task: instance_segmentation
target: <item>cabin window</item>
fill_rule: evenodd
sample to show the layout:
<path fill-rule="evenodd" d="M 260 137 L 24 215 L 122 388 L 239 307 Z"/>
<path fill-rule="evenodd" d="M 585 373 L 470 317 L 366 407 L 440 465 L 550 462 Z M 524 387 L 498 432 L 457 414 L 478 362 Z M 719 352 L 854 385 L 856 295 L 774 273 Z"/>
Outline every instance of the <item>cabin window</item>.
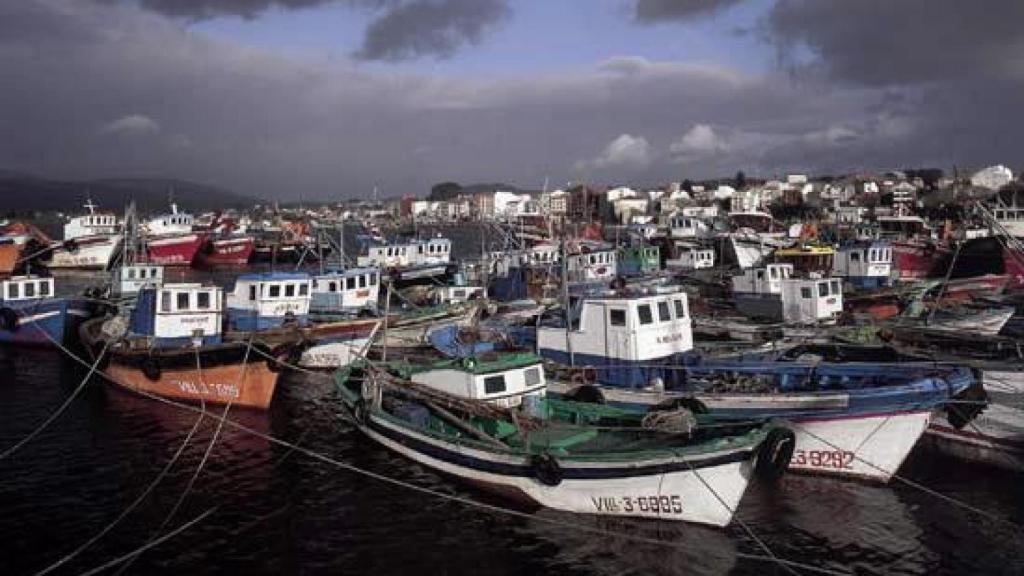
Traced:
<path fill-rule="evenodd" d="M 358 278 L 359 288 L 365 288 L 367 284 L 367 279 L 366 275 L 360 275 Z"/>
<path fill-rule="evenodd" d="M 811 299 L 813 295 L 812 294 L 812 290 L 808 287 L 802 287 L 801 290 L 801 297 L 804 299 Z"/>
<path fill-rule="evenodd" d="M 171 312 L 171 292 L 161 292 L 161 312 Z"/>
<path fill-rule="evenodd" d="M 778 278 L 778 269 L 776 268 L 769 268 L 770 276 L 773 280 Z"/>
<path fill-rule="evenodd" d="M 24 286 L 25 290 L 24 291 L 24 295 L 27 299 L 35 296 L 35 283 L 26 283 Z"/>
<path fill-rule="evenodd" d="M 765 275 L 763 270 L 759 270 L 756 272 L 756 276 L 757 280 L 763 280 Z"/>
<path fill-rule="evenodd" d="M 133 269 L 129 269 L 127 275 L 128 279 L 135 279 L 135 270 Z"/>
<path fill-rule="evenodd" d="M 674 302 L 675 312 L 677 318 L 685 318 L 687 314 L 686 313 L 686 308 L 683 299 L 675 299 Z"/>
<path fill-rule="evenodd" d="M 257 289 L 256 285 L 250 285 L 249 288 L 249 299 L 252 301 L 256 300 L 257 296 Z"/>
<path fill-rule="evenodd" d="M 289 284 L 285 285 L 285 296 L 288 297 L 294 297 L 295 295 L 296 289 L 295 291 L 296 286 L 293 284 Z"/>
<path fill-rule="evenodd" d="M 304 283 L 299 285 L 299 296 L 307 296 L 309 293 L 309 285 L 308 283 Z"/>
<path fill-rule="evenodd" d="M 486 394 L 493 394 L 503 392 L 506 390 L 506 384 L 504 375 L 487 376 L 484 380 L 484 390 Z"/>
<path fill-rule="evenodd" d="M 658 308 L 659 322 L 667 322 L 671 321 L 671 314 L 668 302 L 666 301 L 659 301 L 657 304 Z"/>
<path fill-rule="evenodd" d="M 831 283 L 831 290 L 833 295 L 838 295 L 841 293 L 840 284 L 838 280 L 832 280 Z"/>
<path fill-rule="evenodd" d="M 649 304 L 644 304 L 637 307 L 639 320 L 641 325 L 650 325 L 653 321 L 653 317 L 651 308 Z"/>
<path fill-rule="evenodd" d="M 39 288 L 39 292 L 40 296 L 46 296 L 50 295 L 51 291 L 50 286 L 50 282 L 45 281 L 40 283 Z"/>
<path fill-rule="evenodd" d="M 269 297 L 276 298 L 280 297 L 281 289 L 280 285 L 276 285 L 276 284 L 269 287 Z"/>
<path fill-rule="evenodd" d="M 345 279 L 346 281 L 346 289 L 348 290 L 352 290 L 356 288 L 356 284 L 355 277 L 349 277 Z"/>
<path fill-rule="evenodd" d="M 20 293 L 17 284 L 8 284 L 8 298 L 13 299 L 19 297 Z"/>
<path fill-rule="evenodd" d="M 454 290 L 452 296 L 454 298 L 464 298 L 466 295 L 466 291 L 461 289 L 457 290 Z"/>
<path fill-rule="evenodd" d="M 327 288 L 328 288 L 328 292 L 337 292 L 337 283 L 333 281 L 331 281 L 330 283 L 329 281 Z"/>
<path fill-rule="evenodd" d="M 828 296 L 829 292 L 829 287 L 827 282 L 823 282 L 818 284 L 818 293 L 819 297 Z"/>
<path fill-rule="evenodd" d="M 370 286 L 375 286 L 377 283 L 377 274 L 372 272 L 369 276 L 369 282 Z"/>
<path fill-rule="evenodd" d="M 197 295 L 197 309 L 205 310 L 210 308 L 211 300 L 209 292 L 198 292 Z"/>
<path fill-rule="evenodd" d="M 609 321 L 612 326 L 626 326 L 626 310 L 622 309 L 610 309 L 609 314 Z"/>
<path fill-rule="evenodd" d="M 525 377 L 525 382 L 527 387 L 531 387 L 540 384 L 541 379 L 540 374 L 540 368 L 538 367 L 527 368 L 524 373 Z"/>
<path fill-rule="evenodd" d="M 189 307 L 189 293 L 177 293 L 177 310 L 187 310 Z"/>
<path fill-rule="evenodd" d="M 860 252 L 858 251 L 853 251 L 849 254 L 850 258 L 850 262 L 860 262 Z"/>

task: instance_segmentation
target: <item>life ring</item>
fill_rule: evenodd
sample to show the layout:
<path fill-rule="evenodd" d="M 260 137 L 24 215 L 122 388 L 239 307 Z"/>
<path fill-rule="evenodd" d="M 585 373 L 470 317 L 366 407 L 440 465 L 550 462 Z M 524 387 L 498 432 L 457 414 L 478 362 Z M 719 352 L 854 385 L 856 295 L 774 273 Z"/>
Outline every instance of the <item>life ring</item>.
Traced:
<path fill-rule="evenodd" d="M 566 399 L 576 402 L 595 404 L 605 404 L 606 400 L 601 390 L 596 386 L 588 384 L 584 384 L 573 389 L 565 395 Z"/>
<path fill-rule="evenodd" d="M 783 475 L 788 468 L 795 449 L 795 434 L 787 428 L 773 428 L 759 448 L 755 464 L 755 473 L 763 480 L 771 482 L 775 481 Z"/>
<path fill-rule="evenodd" d="M 540 483 L 548 486 L 556 486 L 560 484 L 563 478 L 563 473 L 558 461 L 548 453 L 536 454 L 530 458 L 530 471 L 532 476 Z"/>
<path fill-rule="evenodd" d="M 162 373 L 158 358 L 149 355 L 143 362 L 141 367 L 143 375 L 149 380 L 154 382 L 160 379 Z"/>
<path fill-rule="evenodd" d="M 63 246 L 64 250 L 71 254 L 77 253 L 79 249 L 79 245 L 77 241 L 73 239 L 70 239 L 63 242 Z"/>
<path fill-rule="evenodd" d="M 10 308 L 4 308 L 0 309 L 0 326 L 4 330 L 10 332 L 14 332 L 18 330 L 19 324 L 19 317 L 16 311 Z"/>

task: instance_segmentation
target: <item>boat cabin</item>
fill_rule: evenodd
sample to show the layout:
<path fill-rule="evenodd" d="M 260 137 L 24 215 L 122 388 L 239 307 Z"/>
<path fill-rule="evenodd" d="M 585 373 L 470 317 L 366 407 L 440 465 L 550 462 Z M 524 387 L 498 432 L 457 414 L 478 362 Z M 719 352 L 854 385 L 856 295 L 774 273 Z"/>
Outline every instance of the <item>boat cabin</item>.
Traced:
<path fill-rule="evenodd" d="M 841 279 L 822 277 L 798 278 L 792 277 L 792 264 L 773 264 L 762 268 L 744 271 L 743 275 L 733 277 L 733 295 L 736 309 L 749 317 L 793 324 L 833 323 L 837 321 L 843 307 Z"/>
<path fill-rule="evenodd" d="M 643 245 L 638 246 L 628 246 L 619 249 L 619 254 L 617 258 L 618 274 L 625 276 L 641 276 L 661 270 L 660 251 L 657 246 Z"/>
<path fill-rule="evenodd" d="M 670 238 L 681 239 L 689 239 L 707 237 L 711 235 L 713 231 L 711 226 L 704 220 L 698 217 L 681 214 L 675 214 L 669 220 L 667 225 Z"/>
<path fill-rule="evenodd" d="M 312 291 L 312 280 L 308 274 L 272 272 L 249 274 L 238 277 L 232 292 L 227 295 L 228 321 L 230 330 L 245 331 L 255 331 L 276 328 L 286 324 L 296 323 L 301 326 L 307 324 Z"/>
<path fill-rule="evenodd" d="M 451 261 L 451 241 L 446 238 L 438 237 L 425 240 L 415 240 L 411 242 L 402 244 L 385 244 L 368 246 L 366 255 L 360 255 L 357 259 L 358 266 L 365 267 L 400 268 L 426 265 L 447 264 Z"/>
<path fill-rule="evenodd" d="M 762 268 L 745 269 L 741 275 L 733 276 L 731 280 L 734 295 L 739 294 L 754 294 L 758 295 L 773 294 L 781 294 L 783 281 L 793 276 L 794 268 L 792 264 L 769 264 Z"/>
<path fill-rule="evenodd" d="M 316 276 L 313 278 L 310 311 L 316 313 L 358 313 L 363 311 L 376 312 L 380 286 L 380 274 L 377 268 L 354 268 Z"/>
<path fill-rule="evenodd" d="M 860 288 L 878 288 L 889 284 L 893 266 L 892 246 L 887 242 L 877 241 L 868 243 L 857 243 L 840 247 L 835 257 L 834 275 L 842 277 L 846 281 Z"/>
<path fill-rule="evenodd" d="M 482 286 L 474 286 L 468 284 L 465 274 L 459 272 L 454 275 L 451 284 L 443 286 L 439 286 L 434 289 L 435 300 L 437 304 L 453 304 L 462 303 L 483 298 L 486 298 L 486 289 Z"/>
<path fill-rule="evenodd" d="M 130 331 L 132 335 L 146 337 L 147 342 L 156 347 L 173 347 L 189 345 L 197 346 L 215 344 L 221 342 L 223 311 L 223 292 L 220 287 L 191 283 L 172 283 L 159 286 L 146 286 L 139 289 L 137 302 L 130 314 Z"/>
<path fill-rule="evenodd" d="M 734 229 L 749 229 L 759 233 L 769 233 L 773 231 L 774 227 L 774 219 L 770 214 L 758 211 L 734 211 L 728 213 L 728 218 L 731 224 Z"/>
<path fill-rule="evenodd" d="M 930 230 L 924 220 L 918 216 L 906 215 L 897 215 L 893 216 L 881 216 L 877 218 L 877 222 L 880 235 L 883 237 L 904 239 L 919 236 L 926 236 L 930 235 Z"/>
<path fill-rule="evenodd" d="M 112 273 L 111 294 L 116 297 L 121 297 L 135 295 L 144 287 L 151 286 L 159 286 L 163 284 L 164 270 L 162 266 L 150 264 L 135 264 L 133 265 L 125 265 L 115 268 Z"/>
<path fill-rule="evenodd" d="M 566 326 L 564 314 L 542 319 L 537 329 L 537 346 L 540 354 L 560 364 L 595 368 L 597 381 L 611 385 L 646 387 L 655 378 L 665 378 L 665 366 L 671 358 L 693 349 L 692 326 L 686 293 L 673 290 L 653 289 L 642 292 L 625 292 L 583 297 L 570 312 L 571 325 Z"/>
<path fill-rule="evenodd" d="M 805 276 L 814 273 L 826 275 L 832 272 L 834 265 L 835 251 L 832 246 L 810 243 L 803 243 L 790 247 L 777 249 L 773 254 L 775 261 L 779 263 L 787 263 L 793 266 L 794 275 Z"/>
<path fill-rule="evenodd" d="M 1024 238 L 1024 200 L 1020 199 L 1021 193 L 1016 190 L 1002 190 L 994 198 L 995 205 L 991 209 L 992 215 L 998 224 L 1007 234 L 1016 238 Z"/>
<path fill-rule="evenodd" d="M 435 365 L 425 365 L 428 369 L 412 373 L 410 380 L 448 394 L 471 400 L 479 400 L 504 408 L 520 407 L 525 396 L 543 397 L 546 393 L 546 383 L 541 358 L 531 353 L 505 354 L 490 359 L 486 356 L 466 358 Z"/>
<path fill-rule="evenodd" d="M 589 250 L 584 247 L 582 253 L 569 255 L 566 263 L 568 281 L 581 283 L 609 281 L 617 275 L 617 255 L 615 249 Z"/>
<path fill-rule="evenodd" d="M 156 235 L 161 235 L 191 233 L 193 231 L 194 219 L 192 215 L 184 212 L 179 212 L 176 204 L 171 203 L 171 214 L 162 214 L 148 220 L 145 225 L 146 230 L 149 234 Z"/>
<path fill-rule="evenodd" d="M 26 275 L 24 276 L 14 276 L 0 282 L 0 295 L 4 303 L 21 302 L 54 297 L 54 279 L 50 277 L 42 277 L 34 275 Z"/>
<path fill-rule="evenodd" d="M 691 270 L 710 269 L 714 267 L 715 261 L 714 249 L 704 249 L 694 246 L 687 245 L 683 246 L 677 246 L 677 258 L 666 260 L 666 268 L 677 270 Z"/>
<path fill-rule="evenodd" d="M 97 235 L 110 235 L 117 234 L 117 217 L 110 213 L 96 213 L 96 207 L 90 200 L 83 206 L 88 210 L 88 214 L 74 217 L 64 224 L 63 231 L 65 240 L 74 239 Z"/>

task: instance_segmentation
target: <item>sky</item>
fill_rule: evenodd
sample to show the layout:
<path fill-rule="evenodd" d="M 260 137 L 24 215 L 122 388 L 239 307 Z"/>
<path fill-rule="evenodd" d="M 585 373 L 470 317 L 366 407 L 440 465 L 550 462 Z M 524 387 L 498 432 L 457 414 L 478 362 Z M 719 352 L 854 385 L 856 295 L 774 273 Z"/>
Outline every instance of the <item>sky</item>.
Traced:
<path fill-rule="evenodd" d="M 671 181 L 745 174 L 771 177 L 793 172 L 828 173 L 885 170 L 904 167 L 975 168 L 993 164 L 1023 166 L 1024 25 L 1024 3 L 1014 0 L 974 3 L 958 0 L 253 0 L 0 0 L 0 168 L 57 178 L 176 177 L 265 198 L 323 200 L 369 196 L 375 186 L 382 196 L 425 195 L 434 182 L 505 182 L 529 189 L 579 182 L 652 186 Z"/>

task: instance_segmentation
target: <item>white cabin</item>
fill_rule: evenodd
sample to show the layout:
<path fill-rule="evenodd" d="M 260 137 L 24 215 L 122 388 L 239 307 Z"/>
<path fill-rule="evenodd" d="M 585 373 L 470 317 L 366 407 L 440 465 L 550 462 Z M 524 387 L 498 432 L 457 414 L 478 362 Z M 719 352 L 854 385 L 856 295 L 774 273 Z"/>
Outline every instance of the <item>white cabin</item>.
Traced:
<path fill-rule="evenodd" d="M 148 286 L 140 290 L 136 306 L 131 310 L 131 334 L 152 337 L 155 345 L 161 346 L 214 344 L 221 341 L 223 312 L 223 292 L 220 287 L 191 283 L 170 283 L 158 287 Z"/>
<path fill-rule="evenodd" d="M 781 296 L 783 311 L 783 322 L 799 324 L 830 323 L 836 322 L 843 309 L 843 299 L 841 281 L 836 278 L 825 278 L 821 279 L 788 279 L 782 283 L 782 292 Z"/>
<path fill-rule="evenodd" d="M 23 301 L 28 301 L 53 297 L 54 293 L 54 279 L 50 277 L 42 277 L 34 275 L 26 275 L 22 276 L 15 276 L 2 281 L 0 285 L 0 296 L 5 303 Z"/>
<path fill-rule="evenodd" d="M 566 264 L 569 282 L 592 282 L 611 281 L 617 274 L 617 250 L 598 250 L 569 255 Z"/>
<path fill-rule="evenodd" d="M 163 285 L 164 271 L 163 266 L 148 264 L 120 265 L 112 271 L 111 288 L 111 294 L 116 297 L 130 296 L 138 293 L 143 288 Z"/>
<path fill-rule="evenodd" d="M 144 225 L 147 232 L 152 235 L 163 235 L 186 234 L 193 232 L 194 219 L 192 215 L 184 212 L 179 212 L 176 204 L 171 203 L 171 213 L 157 216 L 148 220 Z"/>
<path fill-rule="evenodd" d="M 682 270 L 689 270 L 710 269 L 714 267 L 715 262 L 714 249 L 702 249 L 695 247 L 686 246 L 678 248 L 678 258 L 666 260 L 665 264 L 667 269 Z"/>
<path fill-rule="evenodd" d="M 667 225 L 670 238 L 679 239 L 691 239 L 709 237 L 712 233 L 712 228 L 706 221 L 698 217 L 681 214 L 675 214 L 669 220 Z"/>
<path fill-rule="evenodd" d="M 479 400 L 505 408 L 517 407 L 522 404 L 524 396 L 544 397 L 546 393 L 546 383 L 542 363 L 535 356 L 536 362 L 502 369 L 498 371 L 448 368 L 439 368 L 412 374 L 410 379 L 414 382 L 428 386 L 433 389 L 458 397 L 473 400 Z M 486 364 L 481 364 L 479 368 L 486 368 Z"/>
<path fill-rule="evenodd" d="M 790 278 L 793 274 L 794 268 L 792 264 L 769 264 L 763 268 L 745 269 L 741 275 L 733 276 L 731 280 L 734 294 L 781 294 L 783 281 Z"/>
<path fill-rule="evenodd" d="M 367 248 L 367 254 L 358 256 L 357 263 L 360 267 L 400 268 L 427 265 L 448 264 L 451 259 L 451 240 L 439 237 L 426 240 L 416 240 L 409 243 L 374 245 Z"/>
<path fill-rule="evenodd" d="M 375 311 L 378 303 L 380 286 L 380 274 L 377 268 L 355 268 L 316 276 L 313 279 L 310 311 L 317 313 L 357 313 L 364 310 Z"/>
<path fill-rule="evenodd" d="M 887 284 L 893 269 L 893 257 L 891 245 L 887 242 L 872 242 L 870 243 L 860 243 L 841 247 L 837 250 L 834 261 L 833 273 L 858 287 L 873 288 Z"/>
<path fill-rule="evenodd" d="M 228 294 L 227 301 L 229 324 L 233 330 L 246 331 L 261 330 L 275 328 L 292 321 L 304 325 L 308 320 L 312 290 L 312 279 L 306 273 L 259 273 L 240 276 L 236 281 L 233 291 Z"/>
<path fill-rule="evenodd" d="M 117 217 L 109 213 L 97 213 L 95 205 L 90 200 L 83 206 L 88 210 L 88 214 L 71 218 L 63 227 L 64 239 L 68 240 L 101 235 L 113 235 L 118 233 Z"/>
<path fill-rule="evenodd" d="M 564 364 L 569 364 L 569 351 L 571 347 L 573 364 L 583 366 L 627 365 L 665 358 L 693 350 L 692 325 L 686 294 L 682 292 L 661 293 L 654 291 L 646 294 L 585 297 L 580 301 L 571 326 L 567 331 L 563 318 L 552 323 L 542 323 L 537 329 L 538 350 L 542 355 Z"/>

